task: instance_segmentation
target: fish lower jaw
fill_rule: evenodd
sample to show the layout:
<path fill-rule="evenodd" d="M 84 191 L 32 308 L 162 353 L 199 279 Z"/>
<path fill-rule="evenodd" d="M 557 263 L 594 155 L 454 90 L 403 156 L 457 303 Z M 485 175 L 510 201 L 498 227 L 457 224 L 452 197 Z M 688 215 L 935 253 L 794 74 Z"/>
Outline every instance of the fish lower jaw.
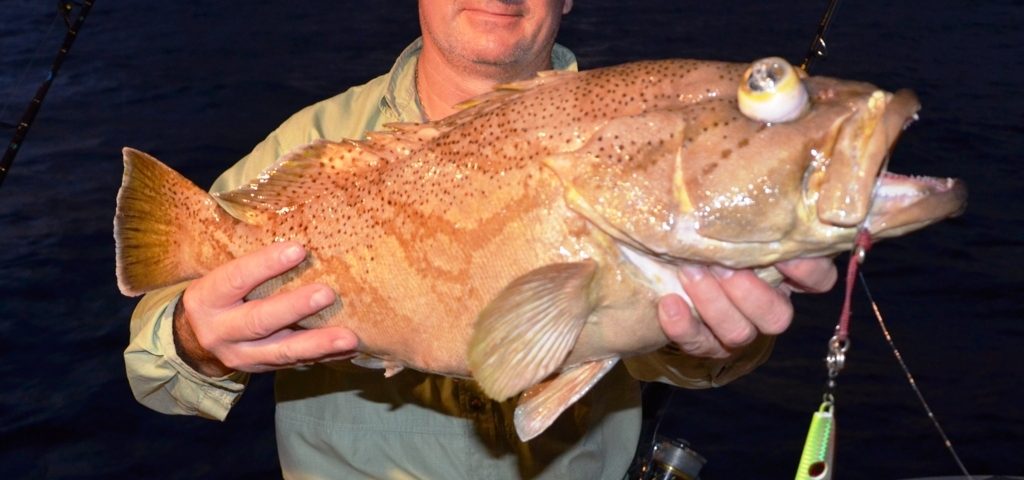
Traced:
<path fill-rule="evenodd" d="M 897 236 L 926 226 L 942 219 L 958 215 L 962 212 L 966 203 L 967 190 L 962 181 L 951 178 L 901 175 L 885 172 L 880 175 L 875 192 L 871 210 L 865 225 L 872 234 L 887 237 Z"/>

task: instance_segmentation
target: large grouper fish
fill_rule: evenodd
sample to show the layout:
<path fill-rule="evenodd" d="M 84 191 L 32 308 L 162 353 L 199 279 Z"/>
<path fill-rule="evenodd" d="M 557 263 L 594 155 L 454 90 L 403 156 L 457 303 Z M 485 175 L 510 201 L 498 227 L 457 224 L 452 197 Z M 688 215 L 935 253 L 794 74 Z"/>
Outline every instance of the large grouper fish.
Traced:
<path fill-rule="evenodd" d="M 657 322 L 656 303 L 660 295 L 684 292 L 674 272 L 683 263 L 757 269 L 762 278 L 779 281 L 773 263 L 797 257 L 824 256 L 851 249 L 857 232 L 866 229 L 875 239 L 898 236 L 961 212 L 967 189 L 958 180 L 896 175 L 885 171 L 890 148 L 920 107 L 911 91 L 887 92 L 867 83 L 807 76 L 777 57 L 746 64 L 688 60 L 645 61 L 580 72 L 546 72 L 534 79 L 505 85 L 465 104 L 460 112 L 437 122 L 392 125 L 361 140 L 319 141 L 295 150 L 238 190 L 211 195 L 144 152 L 124 148 L 125 169 L 114 224 L 118 286 L 131 297 L 202 275 L 225 262 L 274 241 L 295 240 L 308 248 L 309 256 L 297 269 L 264 283 L 249 296 L 258 298 L 313 282 L 327 284 L 339 294 L 335 304 L 299 323 L 303 328 L 343 324 L 359 336 L 357 363 L 397 371 L 404 367 L 443 375 L 474 378 L 494 400 L 520 395 L 515 422 L 521 439 L 534 438 L 622 358 L 656 350 L 669 342 Z"/>

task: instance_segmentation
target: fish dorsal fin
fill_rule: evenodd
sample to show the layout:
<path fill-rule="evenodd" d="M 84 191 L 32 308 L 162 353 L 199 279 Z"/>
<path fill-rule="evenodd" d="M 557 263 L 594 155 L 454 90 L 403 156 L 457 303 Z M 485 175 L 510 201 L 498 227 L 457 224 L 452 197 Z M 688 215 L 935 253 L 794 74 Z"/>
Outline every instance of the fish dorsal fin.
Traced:
<path fill-rule="evenodd" d="M 371 132 L 367 133 L 365 142 L 367 146 L 382 154 L 389 154 L 400 157 L 408 156 L 421 149 L 429 142 L 448 130 L 437 123 L 425 123 L 397 122 L 385 124 L 385 130 Z"/>
<path fill-rule="evenodd" d="M 502 92 L 511 93 L 531 90 L 540 86 L 555 83 L 562 80 L 576 76 L 580 72 L 565 70 L 545 70 L 537 73 L 533 78 L 499 84 L 494 87 L 494 92 Z"/>
<path fill-rule="evenodd" d="M 215 194 L 222 204 L 232 215 L 249 223 L 261 223 L 274 215 L 285 213 L 321 195 L 348 183 L 352 176 L 367 169 L 377 168 L 385 159 L 365 146 L 362 142 L 348 140 L 337 142 L 318 140 L 310 144 L 302 146 L 283 156 L 273 165 L 262 172 L 256 178 L 234 190 Z"/>
<path fill-rule="evenodd" d="M 532 439 L 544 431 L 569 407 L 585 395 L 619 361 L 618 357 L 587 362 L 570 367 L 553 378 L 528 389 L 520 398 L 514 413 L 514 422 L 518 436 L 524 442 Z"/>
<path fill-rule="evenodd" d="M 534 270 L 512 281 L 479 314 L 470 343 L 468 361 L 472 374 L 487 395 L 496 400 L 504 400 L 543 380 L 561 367 L 573 347 L 593 308 L 589 290 L 598 265 L 592 259 L 578 262 L 551 264 Z"/>
<path fill-rule="evenodd" d="M 487 108 L 487 106 L 499 104 L 502 100 L 520 92 L 534 89 L 540 86 L 555 83 L 579 74 L 578 72 L 570 71 L 549 70 L 540 72 L 534 77 L 530 79 L 500 84 L 494 87 L 492 91 L 474 97 L 455 105 L 456 110 L 465 110 L 477 107 Z"/>

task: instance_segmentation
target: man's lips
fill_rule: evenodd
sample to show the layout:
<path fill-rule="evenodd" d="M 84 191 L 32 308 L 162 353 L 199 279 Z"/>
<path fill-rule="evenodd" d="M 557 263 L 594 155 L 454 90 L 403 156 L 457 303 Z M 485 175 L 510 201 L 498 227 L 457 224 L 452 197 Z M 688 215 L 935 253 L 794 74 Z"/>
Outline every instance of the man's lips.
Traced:
<path fill-rule="evenodd" d="M 482 18 L 488 18 L 496 20 L 512 20 L 524 16 L 524 12 L 516 8 L 502 8 L 501 5 L 496 5 L 492 7 L 488 6 L 482 7 L 471 7 L 463 9 L 465 12 L 474 16 Z"/>

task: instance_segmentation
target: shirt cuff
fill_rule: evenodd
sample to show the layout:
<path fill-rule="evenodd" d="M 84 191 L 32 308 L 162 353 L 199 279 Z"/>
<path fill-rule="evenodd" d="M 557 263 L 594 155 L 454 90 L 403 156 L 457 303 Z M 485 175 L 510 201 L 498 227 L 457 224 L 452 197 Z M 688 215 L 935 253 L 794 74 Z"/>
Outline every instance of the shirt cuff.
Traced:
<path fill-rule="evenodd" d="M 147 407 L 167 414 L 197 415 L 208 418 L 223 420 L 242 394 L 249 377 L 248 373 L 236 372 L 223 377 L 207 377 L 188 366 L 176 353 L 173 336 L 173 311 L 186 284 L 181 284 L 147 294 L 136 309 L 132 319 L 132 338 L 125 352 L 125 362 L 129 382 L 136 398 Z"/>

